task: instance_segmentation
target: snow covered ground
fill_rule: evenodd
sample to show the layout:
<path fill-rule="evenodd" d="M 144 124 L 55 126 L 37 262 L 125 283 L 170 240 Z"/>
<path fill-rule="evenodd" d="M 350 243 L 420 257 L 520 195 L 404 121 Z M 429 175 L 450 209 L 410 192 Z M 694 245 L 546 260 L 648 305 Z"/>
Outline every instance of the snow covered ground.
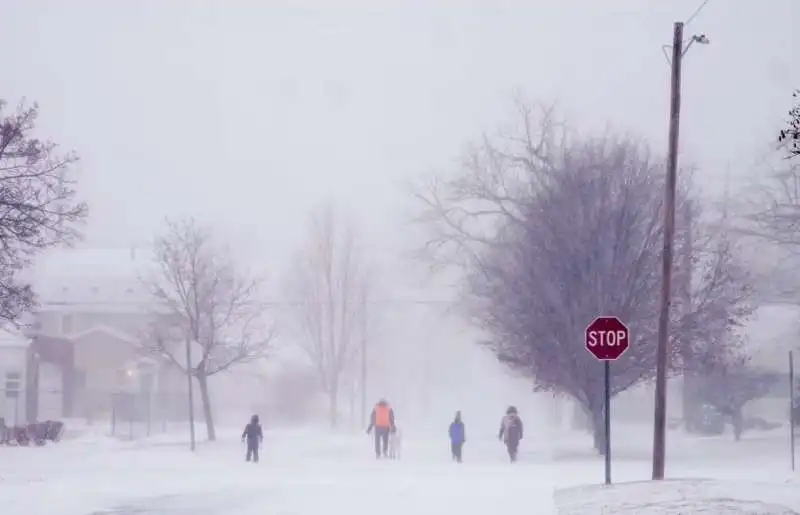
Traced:
<path fill-rule="evenodd" d="M 268 432 L 261 464 L 245 464 L 243 447 L 234 433 L 224 433 L 218 443 L 201 445 L 193 455 L 173 438 L 154 438 L 147 441 L 124 442 L 93 438 L 68 441 L 43 448 L 0 448 L 0 511 L 5 515 L 106 515 L 160 514 L 225 515 L 269 514 L 274 515 L 337 513 L 353 515 L 428 513 L 492 513 L 509 509 L 517 510 L 521 499 L 539 515 L 554 513 L 553 491 L 548 460 L 532 459 L 512 469 L 504 458 L 502 446 L 495 441 L 475 442 L 465 454 L 470 463 L 460 465 L 450 462 L 447 442 L 406 439 L 403 460 L 377 462 L 371 452 L 371 439 L 365 435 L 332 436 L 314 431 L 293 431 Z"/>
<path fill-rule="evenodd" d="M 661 515 L 710 514 L 800 514 L 800 481 L 790 470 L 790 449 L 786 430 L 767 433 L 749 433 L 739 442 L 734 442 L 731 437 L 690 437 L 680 432 L 670 432 L 668 438 L 667 481 L 650 483 L 652 430 L 646 427 L 619 427 L 612 430 L 612 479 L 614 484 L 609 487 L 602 485 L 604 471 L 602 458 L 591 455 L 588 436 L 568 432 L 556 437 L 553 446 L 553 466 L 557 473 L 557 491 L 554 498 L 560 515 L 612 514 L 657 514 Z"/>
<path fill-rule="evenodd" d="M 574 515 L 617 514 L 787 514 L 800 513 L 800 486 L 789 470 L 787 439 L 779 433 L 748 436 L 737 444 L 726 438 L 690 438 L 671 433 L 668 476 L 675 479 L 657 483 L 648 482 L 650 434 L 646 428 L 617 429 L 612 487 L 602 486 L 602 460 L 590 453 L 587 436 L 568 432 L 549 435 L 529 435 L 519 464 L 510 467 L 498 442 L 489 435 L 477 435 L 466 444 L 464 465 L 451 463 L 446 442 L 419 435 L 406 435 L 403 460 L 378 462 L 371 456 L 370 439 L 365 435 L 335 435 L 313 430 L 277 430 L 268 432 L 261 464 L 243 463 L 243 449 L 235 432 L 223 431 L 217 443 L 200 445 L 195 454 L 188 452 L 182 433 L 130 441 L 87 435 L 42 448 L 0 448 L 0 511 L 5 515 L 129 515 L 138 514 L 201 515 L 298 515 L 326 513 L 369 514 L 482 514 L 510 510 L 542 515 L 553 513 Z"/>

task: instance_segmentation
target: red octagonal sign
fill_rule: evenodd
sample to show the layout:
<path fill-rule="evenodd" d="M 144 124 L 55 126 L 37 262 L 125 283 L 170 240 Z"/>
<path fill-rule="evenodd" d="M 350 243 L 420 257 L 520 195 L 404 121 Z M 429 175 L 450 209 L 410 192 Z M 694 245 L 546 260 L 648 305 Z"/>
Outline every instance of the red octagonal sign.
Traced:
<path fill-rule="evenodd" d="M 611 316 L 599 316 L 586 327 L 585 334 L 585 348 L 600 361 L 613 361 L 618 359 L 627 351 L 630 345 L 630 335 L 628 327 L 617 317 Z"/>

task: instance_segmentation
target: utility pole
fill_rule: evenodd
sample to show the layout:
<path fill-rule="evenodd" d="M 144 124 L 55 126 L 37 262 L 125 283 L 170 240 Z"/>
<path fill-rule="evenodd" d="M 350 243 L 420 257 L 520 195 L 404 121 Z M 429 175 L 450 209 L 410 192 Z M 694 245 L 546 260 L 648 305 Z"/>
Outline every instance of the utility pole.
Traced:
<path fill-rule="evenodd" d="M 662 259 L 662 283 L 660 303 L 660 313 L 658 327 L 656 381 L 655 387 L 652 480 L 664 480 L 665 468 L 666 424 L 666 380 L 668 360 L 669 321 L 671 298 L 671 287 L 675 222 L 675 206 L 679 136 L 681 73 L 683 50 L 683 22 L 675 22 L 674 27 L 671 64 L 671 98 L 667 169 L 665 193 L 664 238 Z"/>
<path fill-rule="evenodd" d="M 671 299 L 671 289 L 675 224 L 675 204 L 677 180 L 677 167 L 679 140 L 682 59 L 694 43 L 709 44 L 709 40 L 704 34 L 692 36 L 684 49 L 683 42 L 684 22 L 675 22 L 671 58 L 667 57 L 671 66 L 671 92 L 669 138 L 665 198 L 664 242 L 663 247 L 661 303 L 658 328 L 656 378 L 654 406 L 654 423 L 652 480 L 660 480 L 664 478 L 665 470 L 666 428 L 666 379 L 668 364 L 669 322 Z M 692 21 L 709 1 L 706 0 L 688 20 Z"/>
<path fill-rule="evenodd" d="M 190 451 L 194 452 L 196 447 L 196 439 L 194 421 L 193 383 L 193 372 L 191 354 L 191 340 L 187 338 L 186 341 L 186 366 L 188 386 L 188 413 L 190 429 Z"/>
<path fill-rule="evenodd" d="M 367 331 L 367 303 L 366 294 L 362 298 L 361 317 L 362 315 L 361 340 L 361 418 L 362 424 L 368 424 L 367 417 Z"/>

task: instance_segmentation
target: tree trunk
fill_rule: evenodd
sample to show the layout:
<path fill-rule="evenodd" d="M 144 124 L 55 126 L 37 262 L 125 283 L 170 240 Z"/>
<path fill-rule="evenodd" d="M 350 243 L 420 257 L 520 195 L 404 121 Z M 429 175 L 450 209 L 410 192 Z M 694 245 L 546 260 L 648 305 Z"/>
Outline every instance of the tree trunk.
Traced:
<path fill-rule="evenodd" d="M 593 443 L 595 449 L 601 456 L 605 454 L 605 440 L 604 407 L 590 407 L 589 408 L 592 427 Z"/>
<path fill-rule="evenodd" d="M 698 421 L 701 415 L 700 404 L 698 398 L 699 384 L 698 386 L 699 379 L 690 372 L 686 370 L 683 374 L 683 383 L 681 388 L 682 392 L 682 413 L 685 431 L 689 433 L 696 433 Z"/>
<path fill-rule="evenodd" d="M 591 415 L 588 410 L 584 407 L 582 403 L 575 400 L 573 400 L 573 411 L 571 419 L 571 429 L 592 432 Z"/>
<path fill-rule="evenodd" d="M 329 420 L 331 428 L 336 428 L 338 424 L 338 387 L 334 386 L 329 393 Z"/>
<path fill-rule="evenodd" d="M 737 408 L 733 408 L 731 411 L 731 422 L 734 434 L 735 441 L 740 441 L 743 431 L 743 416 L 741 407 Z"/>
<path fill-rule="evenodd" d="M 208 377 L 204 374 L 199 374 L 197 377 L 201 398 L 204 417 L 206 423 L 207 437 L 209 441 L 215 441 L 216 437 L 213 417 L 208 385 Z"/>
<path fill-rule="evenodd" d="M 355 381 L 351 381 L 349 391 L 348 393 L 349 397 L 349 424 L 351 428 L 356 428 L 356 405 L 357 389 Z"/>

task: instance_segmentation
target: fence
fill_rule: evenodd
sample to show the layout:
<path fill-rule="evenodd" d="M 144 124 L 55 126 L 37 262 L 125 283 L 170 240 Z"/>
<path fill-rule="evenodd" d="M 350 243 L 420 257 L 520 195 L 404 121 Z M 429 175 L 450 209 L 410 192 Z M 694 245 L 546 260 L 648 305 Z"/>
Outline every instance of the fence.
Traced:
<path fill-rule="evenodd" d="M 9 426 L 23 426 L 36 421 L 52 420 L 65 421 L 68 436 L 83 433 L 98 433 L 128 439 L 141 438 L 168 431 L 171 425 L 183 423 L 188 419 L 188 408 L 185 394 L 178 393 L 116 392 L 77 389 L 68 401 L 62 390 L 35 390 L 36 400 L 29 399 L 29 391 L 25 389 L 0 389 L 0 417 Z"/>
<path fill-rule="evenodd" d="M 115 392 L 110 395 L 110 410 L 108 414 L 111 436 L 133 439 L 150 436 L 168 431 L 171 424 L 180 423 L 188 419 L 185 413 L 187 409 L 185 396 L 180 394 L 156 395 L 143 393 Z"/>

